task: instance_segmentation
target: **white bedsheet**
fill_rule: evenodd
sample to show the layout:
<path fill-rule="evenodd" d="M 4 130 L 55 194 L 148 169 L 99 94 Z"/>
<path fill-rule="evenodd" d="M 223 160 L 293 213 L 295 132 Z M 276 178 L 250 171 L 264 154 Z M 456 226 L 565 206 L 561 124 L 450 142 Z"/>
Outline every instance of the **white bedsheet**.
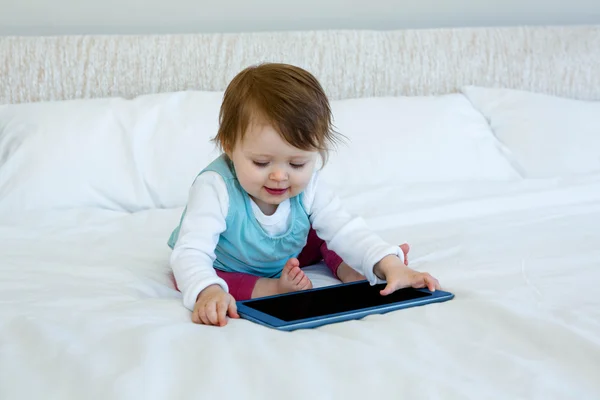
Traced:
<path fill-rule="evenodd" d="M 385 238 L 393 242 L 407 241 L 413 246 L 409 258 L 414 268 L 430 270 L 456 298 L 450 301 L 308 330 L 283 333 L 237 319 L 220 329 L 192 324 L 169 275 L 166 241 L 182 210 L 153 210 L 132 214 L 93 210 L 68 210 L 3 220 L 0 231 L 0 399 L 182 399 L 201 398 L 310 399 L 377 396 L 388 398 L 479 399 L 600 399 L 600 175 L 568 181 L 553 180 L 504 183 L 479 183 L 344 189 L 344 200 L 353 211 L 360 212 Z M 334 282 L 320 265 L 309 272 L 317 286 Z"/>

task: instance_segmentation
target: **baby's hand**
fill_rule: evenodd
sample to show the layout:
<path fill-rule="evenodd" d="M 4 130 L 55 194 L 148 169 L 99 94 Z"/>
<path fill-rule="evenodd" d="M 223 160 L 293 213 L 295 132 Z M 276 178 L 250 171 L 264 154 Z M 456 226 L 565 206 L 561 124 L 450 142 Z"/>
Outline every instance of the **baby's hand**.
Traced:
<path fill-rule="evenodd" d="M 428 273 L 423 273 L 415 271 L 408 267 L 395 255 L 390 255 L 383 258 L 380 262 L 375 265 L 374 272 L 379 278 L 387 281 L 386 287 L 380 291 L 380 295 L 388 295 L 399 289 L 406 287 L 422 288 L 427 287 L 430 291 L 434 291 L 440 288 L 439 281 Z"/>
<path fill-rule="evenodd" d="M 199 294 L 193 310 L 192 317 L 192 322 L 202 324 L 223 326 L 227 324 L 227 314 L 232 318 L 239 318 L 235 299 L 230 294 L 225 292 L 219 285 L 212 285 L 207 287 Z"/>

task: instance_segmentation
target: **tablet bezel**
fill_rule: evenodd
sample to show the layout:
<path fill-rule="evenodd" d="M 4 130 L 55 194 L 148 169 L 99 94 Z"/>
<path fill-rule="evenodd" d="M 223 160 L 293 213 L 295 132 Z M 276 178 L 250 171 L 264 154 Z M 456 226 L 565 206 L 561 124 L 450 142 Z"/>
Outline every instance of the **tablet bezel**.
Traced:
<path fill-rule="evenodd" d="M 438 290 L 432 292 L 427 289 L 413 289 L 427 293 L 431 296 L 424 297 L 371 307 L 320 316 L 289 321 L 285 321 L 250 307 L 245 304 L 259 299 L 253 299 L 240 301 L 236 302 L 238 314 L 243 318 L 262 325 L 275 329 L 288 331 L 305 328 L 313 328 L 324 325 L 354 319 L 358 319 L 371 314 L 380 314 L 401 309 L 450 300 L 454 297 L 454 294 L 446 291 Z M 363 284 L 365 280 L 356 282 L 338 284 L 329 286 L 310 289 L 302 293 L 330 289 L 336 287 L 358 284 Z M 293 292 L 284 294 L 261 297 L 260 300 L 275 298 L 297 294 L 299 292 Z"/>

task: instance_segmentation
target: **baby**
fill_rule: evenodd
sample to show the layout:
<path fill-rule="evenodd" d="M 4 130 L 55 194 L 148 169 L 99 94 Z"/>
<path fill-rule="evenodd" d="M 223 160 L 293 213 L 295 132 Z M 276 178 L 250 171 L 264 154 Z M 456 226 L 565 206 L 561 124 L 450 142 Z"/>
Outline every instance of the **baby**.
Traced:
<path fill-rule="evenodd" d="M 369 230 L 362 219 L 350 215 L 342 206 L 339 199 L 320 177 L 318 163 L 326 164 L 329 149 L 340 139 L 332 127 L 332 117 L 329 102 L 320 84 L 309 72 L 293 65 L 270 63 L 247 68 L 234 77 L 226 89 L 220 111 L 218 132 L 214 139 L 223 153 L 200 172 L 191 186 L 187 206 L 168 243 L 173 250 L 170 260 L 177 286 L 182 293 L 184 306 L 192 311 L 192 321 L 196 323 L 224 326 L 228 317 L 238 318 L 235 301 L 312 288 L 312 283 L 300 268 L 323 259 L 335 275 L 345 282 L 366 278 L 371 284 L 387 283 L 380 294 L 384 296 L 404 287 L 440 289 L 438 281 L 429 274 L 411 270 L 405 262 L 408 246 L 391 246 Z"/>

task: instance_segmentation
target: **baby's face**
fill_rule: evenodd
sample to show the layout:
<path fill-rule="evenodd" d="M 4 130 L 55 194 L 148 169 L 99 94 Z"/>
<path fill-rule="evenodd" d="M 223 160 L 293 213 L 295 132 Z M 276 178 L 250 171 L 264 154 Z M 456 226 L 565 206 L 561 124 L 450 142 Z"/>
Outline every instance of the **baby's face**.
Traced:
<path fill-rule="evenodd" d="M 274 213 L 278 205 L 285 200 L 302 192 L 308 184 L 314 171 L 318 155 L 318 151 L 307 151 L 296 148 L 284 141 L 273 127 L 267 124 L 251 124 L 243 139 L 236 144 L 232 152 L 227 152 L 233 162 L 239 182 L 243 188 L 265 214 L 269 215 Z"/>

